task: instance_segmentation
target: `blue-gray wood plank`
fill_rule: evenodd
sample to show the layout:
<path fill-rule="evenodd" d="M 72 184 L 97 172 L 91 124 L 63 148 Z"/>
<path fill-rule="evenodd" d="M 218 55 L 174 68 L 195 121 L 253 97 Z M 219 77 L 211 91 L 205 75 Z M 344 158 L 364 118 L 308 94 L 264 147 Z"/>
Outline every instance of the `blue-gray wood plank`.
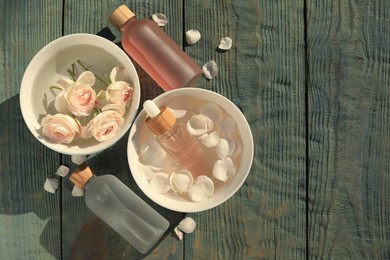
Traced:
<path fill-rule="evenodd" d="M 228 259 L 284 258 L 289 259 L 320 258 L 367 258 L 390 259 L 389 153 L 389 98 L 388 61 L 390 50 L 389 14 L 390 4 L 386 1 L 276 0 L 162 1 L 143 0 L 129 1 L 58 1 L 38 0 L 25 2 L 0 0 L 2 23 L 0 30 L 0 259 L 54 258 L 75 259 L 97 258 L 102 259 L 157 259 L 161 258 Z M 109 13 L 122 3 L 126 3 L 142 18 L 150 18 L 151 14 L 161 12 L 168 16 L 169 24 L 163 29 L 201 65 L 211 59 L 217 60 L 221 73 L 212 81 L 201 79 L 196 86 L 215 91 L 227 97 L 240 107 L 251 125 L 255 143 L 254 163 L 247 181 L 235 196 L 219 207 L 205 212 L 188 214 L 198 222 L 197 230 L 180 241 L 168 234 L 149 256 L 142 256 L 85 208 L 83 198 L 75 198 L 70 195 L 72 184 L 64 178 L 56 195 L 43 191 L 43 183 L 61 163 L 76 168 L 68 156 L 63 156 L 46 149 L 30 134 L 20 114 L 18 91 L 24 70 L 35 53 L 50 41 L 63 35 L 79 32 L 94 33 L 108 26 L 119 40 L 120 35 L 108 22 Z M 126 156 L 126 137 L 112 147 L 88 161 L 97 174 L 113 173 L 174 224 L 184 215 L 163 209 L 147 199 L 137 187 L 129 172 Z M 138 67 L 142 86 L 142 100 L 155 97 L 163 91 Z M 198 28 L 203 38 L 196 44 L 188 47 L 183 41 L 183 31 Z M 216 51 L 219 39 L 229 35 L 233 40 L 233 49 L 223 53 Z"/>

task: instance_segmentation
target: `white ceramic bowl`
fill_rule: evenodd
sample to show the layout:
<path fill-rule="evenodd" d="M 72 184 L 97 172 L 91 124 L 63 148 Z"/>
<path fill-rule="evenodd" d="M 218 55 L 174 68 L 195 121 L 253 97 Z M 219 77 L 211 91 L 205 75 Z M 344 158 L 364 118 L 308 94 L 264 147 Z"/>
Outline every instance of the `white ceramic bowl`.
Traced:
<path fill-rule="evenodd" d="M 35 55 L 29 64 L 24 74 L 21 85 L 20 92 L 20 104 L 23 117 L 28 127 L 34 136 L 43 144 L 51 149 L 60 153 L 71 155 L 86 155 L 99 152 L 111 146 L 119 140 L 129 129 L 134 119 L 138 109 L 140 100 L 140 87 L 138 75 L 133 64 L 127 55 L 118 46 L 102 37 L 90 34 L 71 34 L 55 40 L 48 44 Z M 65 76 L 69 76 L 67 69 L 71 68 L 71 64 L 79 60 L 86 64 L 93 64 L 92 70 L 95 74 L 102 73 L 109 75 L 113 67 L 118 66 L 124 66 L 130 77 L 130 82 L 134 87 L 134 94 L 131 106 L 127 108 L 125 116 L 125 123 L 122 129 L 112 138 L 104 142 L 99 142 L 93 138 L 85 139 L 78 138 L 74 140 L 69 144 L 56 144 L 48 141 L 40 134 L 40 122 L 43 116 L 47 114 L 45 104 L 50 103 L 54 98 L 56 94 L 49 90 L 49 86 L 54 85 L 59 78 Z"/>
<path fill-rule="evenodd" d="M 221 95 L 211 91 L 197 88 L 182 88 L 163 93 L 153 100 L 159 106 L 167 105 L 178 100 L 188 102 L 192 99 L 199 99 L 203 101 L 212 102 L 217 104 L 229 114 L 236 122 L 242 143 L 242 150 L 240 163 L 236 173 L 225 185 L 216 190 L 213 196 L 202 202 L 192 202 L 186 199 L 170 193 L 160 194 L 151 188 L 143 173 L 144 166 L 140 163 L 138 150 L 144 141 L 154 137 L 151 132 L 145 124 L 146 113 L 143 109 L 136 119 L 130 131 L 128 143 L 128 159 L 131 172 L 137 184 L 144 193 L 152 200 L 163 207 L 180 212 L 197 212 L 207 210 L 217 206 L 224 202 L 234 195 L 244 182 L 250 170 L 252 164 L 254 148 L 251 130 L 246 119 L 239 109 L 229 100 Z"/>

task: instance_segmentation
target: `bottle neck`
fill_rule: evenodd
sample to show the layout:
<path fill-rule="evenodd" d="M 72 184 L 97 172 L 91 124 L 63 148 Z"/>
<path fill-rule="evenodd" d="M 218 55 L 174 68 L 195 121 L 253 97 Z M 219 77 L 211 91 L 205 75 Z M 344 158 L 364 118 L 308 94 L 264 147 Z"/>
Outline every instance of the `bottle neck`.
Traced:
<path fill-rule="evenodd" d="M 97 178 L 96 175 L 92 175 L 92 177 L 85 183 L 84 188 L 86 191 L 90 185 L 91 187 L 91 185 L 95 180 Z"/>
<path fill-rule="evenodd" d="M 126 27 L 130 26 L 130 25 L 135 23 L 137 20 L 136 16 L 133 17 L 127 20 L 125 24 L 121 27 L 120 31 L 123 32 L 124 32 Z"/>

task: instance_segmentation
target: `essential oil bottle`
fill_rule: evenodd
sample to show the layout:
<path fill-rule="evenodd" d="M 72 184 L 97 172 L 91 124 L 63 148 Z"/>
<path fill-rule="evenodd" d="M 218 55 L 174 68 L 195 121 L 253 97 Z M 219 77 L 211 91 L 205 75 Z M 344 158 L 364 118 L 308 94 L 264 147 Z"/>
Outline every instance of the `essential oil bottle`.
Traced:
<path fill-rule="evenodd" d="M 110 17 L 110 22 L 118 29 L 122 32 L 122 44 L 124 49 L 154 80 L 157 83 L 166 91 L 192 85 L 200 78 L 202 72 L 199 66 L 153 21 L 149 19 L 137 19 L 134 13 L 123 4 L 114 11 Z"/>
<path fill-rule="evenodd" d="M 81 189 L 85 189 L 85 201 L 88 208 L 118 233 L 139 251 L 145 255 L 153 247 L 169 227 L 169 222 L 139 197 L 116 177 L 112 175 L 95 176 L 87 165 L 83 164 L 70 176 L 70 180 Z"/>
<path fill-rule="evenodd" d="M 212 171 L 211 166 L 198 142 L 194 139 L 183 125 L 177 122 L 176 118 L 169 109 L 165 106 L 160 109 L 152 100 L 145 101 L 143 106 L 148 116 L 146 120 L 146 123 L 151 130 L 156 136 L 158 142 L 179 166 L 191 172 L 193 176 L 210 175 Z"/>

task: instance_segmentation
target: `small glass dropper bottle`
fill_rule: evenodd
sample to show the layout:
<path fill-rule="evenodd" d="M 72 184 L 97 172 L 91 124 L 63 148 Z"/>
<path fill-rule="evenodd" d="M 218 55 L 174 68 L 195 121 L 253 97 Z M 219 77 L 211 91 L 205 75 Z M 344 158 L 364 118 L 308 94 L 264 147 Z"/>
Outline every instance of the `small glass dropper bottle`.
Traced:
<path fill-rule="evenodd" d="M 119 30 L 123 32 L 122 37 L 122 43 L 124 50 L 166 91 L 192 85 L 200 78 L 202 72 L 199 66 L 153 21 L 148 19 L 142 19 L 138 20 L 133 12 L 124 5 L 120 5 L 112 14 L 109 19 L 112 24 Z"/>
<path fill-rule="evenodd" d="M 156 136 L 159 143 L 165 150 L 176 162 L 179 166 L 191 172 L 193 176 L 210 175 L 212 170 L 211 166 L 198 142 L 191 136 L 185 127 L 178 123 L 175 117 L 169 109 L 165 106 L 160 109 L 153 101 L 148 100 L 144 102 L 143 106 L 148 116 L 146 120 L 146 123 L 151 130 Z"/>
<path fill-rule="evenodd" d="M 88 208 L 92 211 L 107 224 L 117 232 L 140 252 L 146 254 L 152 248 L 165 232 L 169 226 L 169 222 L 139 197 L 117 178 L 112 175 L 95 176 L 87 165 L 83 164 L 70 176 L 70 180 L 78 187 L 85 190 L 85 201 Z"/>

